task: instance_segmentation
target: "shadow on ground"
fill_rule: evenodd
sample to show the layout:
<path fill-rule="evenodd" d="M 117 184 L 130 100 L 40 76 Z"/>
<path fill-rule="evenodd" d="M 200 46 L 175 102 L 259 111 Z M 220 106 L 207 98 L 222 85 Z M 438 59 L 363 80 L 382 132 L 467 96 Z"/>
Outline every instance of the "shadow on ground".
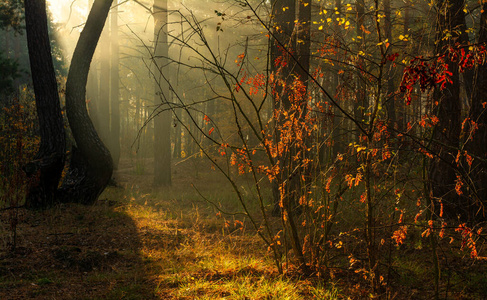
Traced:
<path fill-rule="evenodd" d="M 145 278 L 144 262 L 139 253 L 141 244 L 136 224 L 124 211 L 122 206 L 119 202 L 102 200 L 95 205 L 89 207 L 71 204 L 58 206 L 48 210 L 36 211 L 18 210 L 20 220 L 17 230 L 17 244 L 14 252 L 5 251 L 8 242 L 11 242 L 11 236 L 8 211 L 2 215 L 1 227 L 2 245 L 0 257 L 0 299 L 121 299 L 130 294 L 130 299 L 150 299 L 155 297 L 153 293 L 154 289 L 149 278 Z"/>

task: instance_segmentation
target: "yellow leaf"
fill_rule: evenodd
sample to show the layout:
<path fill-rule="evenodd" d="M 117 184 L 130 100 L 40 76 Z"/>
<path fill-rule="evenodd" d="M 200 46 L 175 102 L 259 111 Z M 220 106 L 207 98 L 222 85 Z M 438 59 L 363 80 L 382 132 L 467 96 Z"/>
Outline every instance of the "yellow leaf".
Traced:
<path fill-rule="evenodd" d="M 323 29 L 323 25 L 319 26 L 318 30 L 322 30 Z"/>
<path fill-rule="evenodd" d="M 285 11 L 290 8 L 288 7 L 283 7 L 283 9 L 281 10 Z"/>

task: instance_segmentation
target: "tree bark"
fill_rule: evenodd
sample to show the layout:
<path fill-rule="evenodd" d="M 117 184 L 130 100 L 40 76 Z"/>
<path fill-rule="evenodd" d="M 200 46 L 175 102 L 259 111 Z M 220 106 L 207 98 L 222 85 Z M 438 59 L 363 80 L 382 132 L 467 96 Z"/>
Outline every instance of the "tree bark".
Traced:
<path fill-rule="evenodd" d="M 296 69 L 296 73 L 297 73 L 301 81 L 305 84 L 306 88 L 306 93 L 307 95 L 308 83 L 308 75 L 310 67 L 310 61 L 311 33 L 310 31 L 311 27 L 311 0 L 302 0 L 298 2 L 298 23 L 299 25 L 297 39 L 297 59 L 300 66 Z"/>
<path fill-rule="evenodd" d="M 272 19 L 274 31 L 274 40 L 271 44 L 271 69 L 274 73 L 278 72 L 279 77 L 291 84 L 293 79 L 291 75 L 296 64 L 294 60 L 282 49 L 285 48 L 291 53 L 295 54 L 295 46 L 293 33 L 294 29 L 294 23 L 296 15 L 296 5 L 295 0 L 274 0 L 273 3 Z M 275 93 L 279 95 L 284 109 L 288 109 L 291 105 L 286 92 L 283 88 L 277 86 Z M 276 66 L 276 61 L 280 56 L 287 60 L 287 64 L 280 69 L 281 66 Z"/>
<path fill-rule="evenodd" d="M 296 64 L 286 52 L 285 49 L 289 50 L 289 52 L 294 53 L 295 45 L 293 42 L 294 21 L 296 16 L 296 6 L 295 0 L 274 0 L 272 4 L 273 5 L 271 22 L 273 30 L 273 38 L 270 45 L 271 55 L 270 68 L 275 77 L 285 81 L 289 87 L 292 83 L 292 66 Z M 286 110 L 290 108 L 291 104 L 286 90 L 282 84 L 276 84 L 273 88 L 273 113 L 277 110 Z M 280 206 L 281 198 L 277 179 L 273 184 L 273 192 L 274 204 L 273 215 L 280 215 L 282 207 Z M 284 172 L 288 167 L 284 161 L 285 157 L 281 157 L 278 163 L 281 171 L 280 177 L 280 181 L 284 183 L 286 175 Z M 276 145 L 280 138 L 280 132 L 277 130 L 274 135 Z M 276 63 L 281 60 L 286 60 L 288 63 L 279 65 Z M 275 126 L 278 127 L 281 125 L 276 123 Z M 274 122 L 280 122 L 275 119 Z"/>
<path fill-rule="evenodd" d="M 365 111 L 368 109 L 368 103 L 366 93 L 366 86 L 364 78 L 362 75 L 362 70 L 365 69 L 365 61 L 362 56 L 362 55 L 358 54 L 356 65 L 356 92 L 356 100 L 354 104 L 354 117 L 359 123 L 364 122 Z M 365 28 L 365 0 L 356 0 L 356 23 L 357 21 L 356 30 L 357 36 L 360 36 L 362 38 L 357 38 L 357 52 L 360 53 L 365 51 L 365 45 L 366 33 L 364 32 Z M 360 141 L 360 135 L 358 131 L 355 137 L 356 141 Z"/>
<path fill-rule="evenodd" d="M 119 70 L 119 52 L 118 29 L 118 13 L 117 0 L 114 0 L 114 6 L 111 13 L 111 77 L 110 75 L 111 83 L 110 104 L 111 108 L 110 119 L 110 133 L 111 145 L 110 150 L 114 163 L 114 168 L 117 169 L 120 158 L 120 115 Z"/>
<path fill-rule="evenodd" d="M 485 95 L 487 95 L 487 70 L 485 66 L 476 66 L 474 70 L 474 78 L 472 86 L 472 94 L 469 115 L 470 120 L 476 123 L 478 127 L 471 139 L 466 141 L 466 150 L 477 157 L 477 159 L 474 158 L 469 174 L 474 184 L 475 195 L 473 195 L 475 202 L 471 210 L 472 217 L 478 220 L 485 220 L 487 216 L 484 208 L 479 211 L 479 207 L 484 207 L 487 202 L 487 154 L 486 150 L 487 146 L 487 112 L 484 104 L 486 101 Z M 487 3 L 482 3 L 482 11 L 480 19 L 480 26 L 478 38 L 478 44 L 486 46 L 487 42 Z M 467 138 L 471 136 L 467 131 Z M 469 126 L 467 126 L 468 130 L 473 129 Z"/>
<path fill-rule="evenodd" d="M 154 186 L 171 186 L 171 144 L 170 140 L 171 122 L 171 112 L 169 104 L 170 98 L 169 86 L 167 80 L 168 76 L 163 76 L 164 68 L 168 62 L 168 45 L 167 34 L 168 30 L 167 13 L 167 0 L 155 0 L 154 5 L 154 40 L 155 38 L 154 51 L 155 69 L 154 73 L 156 83 L 154 95 L 154 104 L 163 104 L 158 108 L 162 110 L 154 119 Z"/>
<path fill-rule="evenodd" d="M 26 165 L 24 169 L 28 175 L 38 175 L 38 182 L 30 188 L 26 201 L 26 207 L 39 208 L 51 205 L 55 202 L 55 195 L 64 165 L 66 147 L 65 134 L 54 67 L 52 59 L 50 41 L 48 33 L 48 26 L 45 0 L 24 0 L 26 29 L 30 63 L 35 95 L 36 106 L 39 123 L 41 141 L 40 148 L 33 162 Z"/>
<path fill-rule="evenodd" d="M 97 67 L 98 63 L 96 59 L 96 54 L 91 63 L 90 71 L 88 77 L 87 94 L 88 108 L 90 116 L 95 128 L 99 131 L 100 127 L 99 121 L 100 123 L 99 102 L 99 83 L 98 72 Z M 89 0 L 88 15 L 90 11 L 93 4 L 93 0 Z"/>
<path fill-rule="evenodd" d="M 110 180 L 113 170 L 113 162 L 109 152 L 99 137 L 88 114 L 85 100 L 87 79 L 91 61 L 113 0 L 95 0 L 84 28 L 81 33 L 74 52 L 66 84 L 66 110 L 73 136 L 76 142 L 76 147 L 73 147 L 70 167 L 65 181 L 60 191 L 60 197 L 63 202 L 73 202 L 85 204 L 91 204 L 95 202 Z"/>
<path fill-rule="evenodd" d="M 433 148 L 438 156 L 430 163 L 429 176 L 433 198 L 438 201 L 441 199 L 445 216 L 451 219 L 457 219 L 458 214 L 463 218 L 468 217 L 460 202 L 460 198 L 455 190 L 456 178 L 456 173 L 454 169 L 455 159 L 459 145 L 461 121 L 460 85 L 458 68 L 456 63 L 447 60 L 448 68 L 452 73 L 451 79 L 452 83 L 447 83 L 445 89 L 436 88 L 434 95 L 433 112 L 438 118 L 438 122 L 433 133 Z M 464 16 L 463 10 L 464 6 L 463 0 L 439 0 L 437 3 L 438 14 L 437 33 L 437 45 L 436 54 L 441 55 L 446 54 L 448 44 L 452 46 L 459 37 L 459 32 L 456 30 L 463 24 Z M 452 34 L 449 39 L 446 35 L 447 33 Z"/>
<path fill-rule="evenodd" d="M 391 61 L 388 61 L 386 65 L 387 72 L 386 83 L 386 98 L 385 96 L 387 115 L 387 120 L 390 127 L 397 128 L 396 122 L 397 122 L 396 118 L 395 95 L 394 97 L 395 89 L 395 85 L 396 81 L 395 70 L 396 69 Z M 386 38 L 392 44 L 392 31 L 393 27 L 391 13 L 391 0 L 384 0 L 385 27 L 384 27 Z"/>
<path fill-rule="evenodd" d="M 338 107 L 333 107 L 333 126 L 332 130 L 333 148 L 333 157 L 339 153 L 343 153 L 344 149 L 343 145 L 348 141 L 344 137 L 344 133 L 348 132 L 342 127 L 346 126 L 346 122 L 344 121 L 344 117 Z M 340 83 L 339 69 L 335 67 L 333 68 L 329 67 L 331 74 L 331 85 L 330 90 L 337 103 L 342 103 L 342 107 L 345 103 L 346 99 L 341 99 L 337 94 Z M 338 22 L 335 18 L 333 21 L 333 41 L 336 51 L 335 59 L 339 61 L 343 55 L 341 52 L 340 45 L 343 39 L 342 32 Z M 335 7 L 340 16 L 342 13 L 342 0 L 335 0 Z M 324 144 L 320 152 L 320 161 L 324 163 L 326 148 L 326 144 Z M 329 117 L 323 116 L 324 119 Z M 324 124 L 327 120 L 323 120 Z"/>
<path fill-rule="evenodd" d="M 110 31 L 107 25 L 105 26 L 100 37 L 100 76 L 98 104 L 99 114 L 98 124 L 99 124 L 98 132 L 101 139 L 105 145 L 110 146 L 110 74 L 111 76 L 110 67 Z"/>

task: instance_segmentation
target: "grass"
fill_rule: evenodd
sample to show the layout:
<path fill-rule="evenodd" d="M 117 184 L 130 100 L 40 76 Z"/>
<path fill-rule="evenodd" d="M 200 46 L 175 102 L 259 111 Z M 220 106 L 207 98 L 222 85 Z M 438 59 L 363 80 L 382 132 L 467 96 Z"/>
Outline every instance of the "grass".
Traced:
<path fill-rule="evenodd" d="M 128 167 L 118 172 L 117 177 L 120 187 L 109 187 L 94 206 L 89 207 L 67 203 L 44 211 L 20 210 L 20 222 L 18 226 L 18 247 L 15 253 L 6 253 L 7 235 L 3 235 L 0 257 L 0 299 L 23 299 L 27 298 L 44 299 L 298 299 L 305 295 L 311 295 L 307 286 L 278 274 L 272 263 L 267 257 L 266 248 L 252 230 L 225 225 L 225 219 L 216 217 L 216 211 L 212 205 L 202 199 L 192 187 L 191 170 L 175 173 L 173 187 L 154 189 L 150 186 L 151 175 L 135 175 L 133 169 Z M 207 177 L 199 171 L 199 191 L 226 210 L 235 212 L 241 209 L 232 192 L 215 173 Z M 8 216 L 4 213 L 0 230 L 8 234 Z"/>
<path fill-rule="evenodd" d="M 347 266 L 348 256 L 339 253 L 346 247 L 353 247 L 354 236 L 342 236 L 344 247 L 329 255 L 338 257 L 342 267 L 331 268 L 327 281 L 318 277 L 302 278 L 291 272 L 286 276 L 278 273 L 264 244 L 245 218 L 238 216 L 220 217 L 213 206 L 201 198 L 191 186 L 195 182 L 200 193 L 224 209 L 233 212 L 242 211 L 232 190 L 218 174 L 200 162 L 198 178 L 193 177 L 193 163 L 180 163 L 174 176 L 173 186 L 155 189 L 151 185 L 151 175 L 148 169 L 142 175 L 126 160 L 116 174 L 120 187 L 109 187 L 94 206 L 60 205 L 48 210 L 34 212 L 19 209 L 20 220 L 18 231 L 19 244 L 15 253 L 5 252 L 9 236 L 7 211 L 1 216 L 0 299 L 271 299 L 365 299 L 374 297 L 358 269 Z M 421 242 L 420 233 L 410 233 L 408 243 L 397 250 L 392 262 L 389 299 L 429 299 L 432 290 L 431 261 L 427 246 L 416 247 Z M 444 261 L 441 294 L 448 299 L 482 299 L 487 297 L 484 263 L 479 261 L 474 267 L 466 265 L 459 253 L 446 253 Z M 240 184 L 249 192 L 252 187 L 243 180 Z M 244 222 L 243 228 L 234 224 L 236 219 Z"/>

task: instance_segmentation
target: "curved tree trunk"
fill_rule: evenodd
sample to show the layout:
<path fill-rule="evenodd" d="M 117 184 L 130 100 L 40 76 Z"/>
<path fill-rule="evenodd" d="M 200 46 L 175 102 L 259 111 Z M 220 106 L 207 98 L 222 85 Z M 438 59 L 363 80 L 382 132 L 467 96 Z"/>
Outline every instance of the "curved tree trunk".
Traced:
<path fill-rule="evenodd" d="M 87 79 L 91 61 L 113 0 L 96 0 L 93 5 L 84 28 L 81 33 L 73 55 L 66 85 L 66 108 L 71 130 L 77 146 L 73 148 L 70 167 L 65 181 L 60 191 L 60 197 L 63 202 L 75 202 L 85 204 L 90 204 L 94 202 L 105 188 L 111 177 L 113 170 L 113 162 L 109 151 L 101 141 L 88 114 L 85 99 Z"/>
<path fill-rule="evenodd" d="M 31 69 L 41 139 L 40 148 L 33 162 L 26 165 L 24 169 L 28 175 L 38 175 L 38 180 L 35 185 L 31 187 L 26 200 L 26 207 L 37 208 L 45 207 L 54 204 L 54 198 L 64 165 L 66 148 L 64 128 L 60 105 L 56 78 L 51 53 L 50 40 L 48 34 L 48 27 L 45 0 L 24 0 L 27 39 Z"/>

